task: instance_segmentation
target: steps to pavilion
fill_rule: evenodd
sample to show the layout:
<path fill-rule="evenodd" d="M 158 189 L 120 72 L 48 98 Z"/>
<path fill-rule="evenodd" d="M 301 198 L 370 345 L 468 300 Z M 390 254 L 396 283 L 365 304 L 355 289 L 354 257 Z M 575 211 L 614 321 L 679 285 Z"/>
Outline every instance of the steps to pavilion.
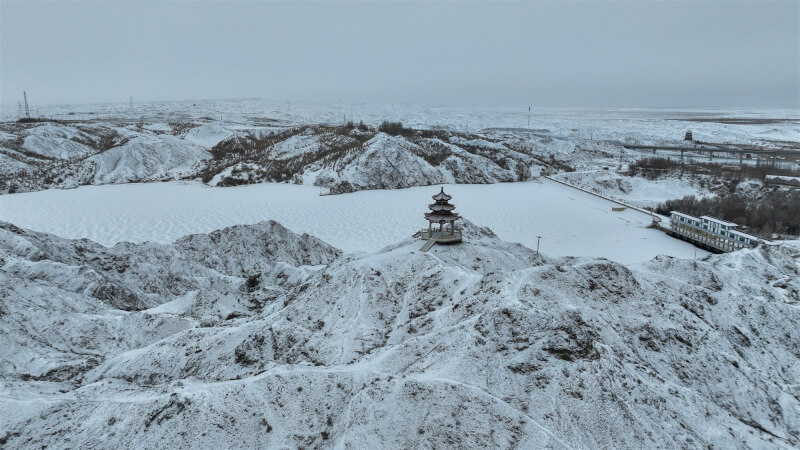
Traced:
<path fill-rule="evenodd" d="M 426 241 L 426 242 L 420 250 L 420 251 L 425 252 L 427 252 L 432 246 L 436 244 L 436 238 L 431 238 Z"/>

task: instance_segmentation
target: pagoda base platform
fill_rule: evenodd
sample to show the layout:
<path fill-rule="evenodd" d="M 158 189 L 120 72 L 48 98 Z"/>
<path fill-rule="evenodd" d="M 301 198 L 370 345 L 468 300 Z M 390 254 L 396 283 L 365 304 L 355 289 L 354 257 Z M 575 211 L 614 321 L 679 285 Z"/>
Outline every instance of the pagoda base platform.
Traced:
<path fill-rule="evenodd" d="M 433 231 L 429 233 L 428 229 L 424 229 L 414 235 L 419 237 L 423 240 L 428 240 L 433 238 L 436 243 L 454 243 L 462 241 L 462 234 L 460 230 L 450 231 Z"/>

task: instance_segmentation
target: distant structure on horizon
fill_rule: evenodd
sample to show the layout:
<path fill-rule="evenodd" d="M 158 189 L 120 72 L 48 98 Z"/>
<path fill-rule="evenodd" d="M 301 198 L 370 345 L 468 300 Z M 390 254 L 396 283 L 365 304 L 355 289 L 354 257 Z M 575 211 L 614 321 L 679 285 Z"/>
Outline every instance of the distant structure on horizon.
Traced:
<path fill-rule="evenodd" d="M 25 118 L 30 118 L 29 104 L 28 103 L 26 91 L 23 91 L 24 103 L 25 114 Z"/>
<path fill-rule="evenodd" d="M 435 243 L 454 243 L 462 241 L 462 233 L 455 225 L 455 221 L 459 219 L 460 215 L 454 212 L 455 206 L 449 203 L 452 197 L 444 192 L 443 187 L 440 192 L 432 197 L 436 202 L 428 206 L 430 211 L 424 214 L 425 219 L 429 222 L 428 228 L 420 231 L 415 235 L 427 241 L 420 251 L 427 252 Z M 438 224 L 438 231 L 433 225 Z"/>

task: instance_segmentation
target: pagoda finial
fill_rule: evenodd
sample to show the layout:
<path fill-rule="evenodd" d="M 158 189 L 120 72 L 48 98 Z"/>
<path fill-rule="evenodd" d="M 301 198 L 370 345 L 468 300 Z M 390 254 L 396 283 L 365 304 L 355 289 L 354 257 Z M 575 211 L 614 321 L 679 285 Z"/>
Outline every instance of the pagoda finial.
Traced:
<path fill-rule="evenodd" d="M 444 192 L 443 186 L 442 185 L 440 192 L 433 196 L 431 197 L 438 202 L 443 201 L 447 201 L 451 199 L 452 197 L 448 195 Z"/>

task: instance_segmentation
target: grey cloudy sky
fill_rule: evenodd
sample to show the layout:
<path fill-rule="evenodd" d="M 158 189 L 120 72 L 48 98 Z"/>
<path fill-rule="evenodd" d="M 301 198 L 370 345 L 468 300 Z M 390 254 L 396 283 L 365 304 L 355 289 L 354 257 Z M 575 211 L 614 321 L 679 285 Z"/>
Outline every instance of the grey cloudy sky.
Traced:
<path fill-rule="evenodd" d="M 509 105 L 629 107 L 800 107 L 800 1 L 487 2 L 211 2 L 207 1 L 23 2 L 1 0 L 0 11 L 0 103 L 15 105 L 24 89 L 39 103 L 82 103 L 136 100 L 175 100 L 254 97 L 283 101 L 405 103 L 440 105 Z"/>

